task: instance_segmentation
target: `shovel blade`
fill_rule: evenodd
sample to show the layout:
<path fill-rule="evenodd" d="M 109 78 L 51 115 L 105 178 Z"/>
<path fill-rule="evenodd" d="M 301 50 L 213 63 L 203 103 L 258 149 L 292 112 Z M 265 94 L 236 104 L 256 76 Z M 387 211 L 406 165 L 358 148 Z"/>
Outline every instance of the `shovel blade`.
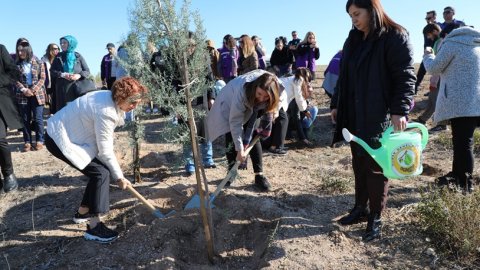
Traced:
<path fill-rule="evenodd" d="M 196 209 L 200 208 L 200 196 L 198 195 L 194 195 L 186 205 L 184 209 L 184 210 L 191 209 Z M 213 202 L 214 198 L 213 195 L 210 195 L 210 208 L 214 208 Z M 208 203 L 207 200 L 205 203 L 205 207 L 208 207 Z"/>
<path fill-rule="evenodd" d="M 153 211 L 153 215 L 154 213 L 155 217 L 160 218 L 165 218 L 170 216 L 174 214 L 175 213 L 177 212 L 174 210 L 171 211 L 165 215 L 162 213 L 161 212 L 161 211 L 157 209 L 158 210 Z"/>

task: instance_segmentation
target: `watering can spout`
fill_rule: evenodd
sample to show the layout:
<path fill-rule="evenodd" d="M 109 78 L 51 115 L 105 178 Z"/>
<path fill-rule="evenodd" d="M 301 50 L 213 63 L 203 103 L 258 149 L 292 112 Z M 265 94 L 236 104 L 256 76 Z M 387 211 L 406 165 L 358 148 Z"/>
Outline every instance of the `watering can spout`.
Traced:
<path fill-rule="evenodd" d="M 343 128 L 342 130 L 342 134 L 345 140 L 348 142 L 354 141 L 355 142 L 364 148 L 369 155 L 378 163 L 379 163 L 377 159 L 379 155 L 377 153 L 379 149 L 375 150 L 372 148 L 363 140 L 350 133 L 346 128 Z"/>

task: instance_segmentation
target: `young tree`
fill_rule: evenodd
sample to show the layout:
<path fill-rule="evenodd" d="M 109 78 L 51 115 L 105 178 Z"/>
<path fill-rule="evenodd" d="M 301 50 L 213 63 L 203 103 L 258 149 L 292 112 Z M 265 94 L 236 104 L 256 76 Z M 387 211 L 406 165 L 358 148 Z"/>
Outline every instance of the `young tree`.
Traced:
<path fill-rule="evenodd" d="M 209 259 L 213 261 L 213 235 L 210 212 L 205 209 L 205 195 L 208 191 L 206 178 L 199 158 L 198 147 L 196 140 L 194 119 L 205 113 L 201 110 L 192 110 L 191 102 L 195 97 L 200 96 L 208 89 L 209 59 L 207 52 L 205 40 L 205 34 L 199 14 L 189 9 L 190 1 L 184 1 L 181 7 L 177 6 L 176 1 L 166 0 L 136 0 L 134 7 L 131 11 L 131 32 L 135 39 L 127 44 L 128 60 L 122 62 L 131 75 L 138 79 L 149 88 L 149 97 L 153 102 L 166 109 L 178 117 L 180 123 L 186 123 L 188 118 L 188 126 L 184 124 L 167 126 L 160 134 L 170 141 L 182 143 L 188 143 L 193 146 L 198 190 L 201 200 L 201 213 L 206 238 Z M 136 121 L 132 123 L 135 132 L 131 132 L 138 155 L 139 141 L 142 136 L 141 122 Z M 154 58 L 147 52 L 148 48 L 153 46 L 158 52 Z M 203 177 L 204 191 L 200 178 L 201 173 Z M 139 59 L 142 54 L 143 60 Z"/>

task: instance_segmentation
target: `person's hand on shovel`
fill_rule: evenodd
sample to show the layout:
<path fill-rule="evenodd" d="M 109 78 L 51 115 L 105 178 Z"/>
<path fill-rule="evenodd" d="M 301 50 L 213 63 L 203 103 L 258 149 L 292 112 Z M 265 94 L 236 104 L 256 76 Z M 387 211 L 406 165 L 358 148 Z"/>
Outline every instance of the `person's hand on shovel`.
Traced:
<path fill-rule="evenodd" d="M 117 185 L 123 190 L 124 190 L 128 187 L 126 186 L 130 186 L 132 185 L 130 181 L 124 178 L 121 178 L 117 180 Z"/>
<path fill-rule="evenodd" d="M 246 170 L 247 168 L 247 159 L 248 155 L 245 150 L 248 146 L 247 144 L 241 151 L 237 151 L 237 156 L 236 160 L 240 162 L 238 169 L 242 170 Z"/>

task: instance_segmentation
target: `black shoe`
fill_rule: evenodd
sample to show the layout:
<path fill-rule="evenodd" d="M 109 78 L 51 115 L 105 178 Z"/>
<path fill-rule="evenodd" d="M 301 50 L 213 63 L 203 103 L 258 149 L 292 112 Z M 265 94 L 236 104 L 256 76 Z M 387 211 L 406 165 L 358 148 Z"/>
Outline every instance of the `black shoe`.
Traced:
<path fill-rule="evenodd" d="M 368 216 L 367 226 L 366 231 L 362 239 L 366 242 L 368 242 L 378 238 L 381 238 L 381 231 L 382 223 L 381 218 L 379 213 L 370 213 Z"/>
<path fill-rule="evenodd" d="M 465 173 L 460 177 L 459 176 L 458 180 L 457 184 L 459 188 L 460 189 L 466 193 L 473 193 L 474 188 L 473 187 L 473 178 L 471 174 L 469 173 Z"/>
<path fill-rule="evenodd" d="M 87 230 L 84 235 L 85 240 L 89 240 L 96 241 L 102 243 L 108 243 L 118 238 L 118 232 L 112 230 L 105 226 L 103 222 L 99 222 L 92 230 L 88 224 L 87 226 Z"/>
<path fill-rule="evenodd" d="M 455 184 L 458 182 L 458 178 L 456 176 L 453 172 L 450 172 L 445 175 L 437 178 L 436 180 L 435 178 L 435 182 L 438 187 L 448 186 L 450 184 Z"/>
<path fill-rule="evenodd" d="M 213 163 L 213 164 L 204 165 L 204 168 L 208 168 L 206 169 L 212 168 L 216 168 L 217 167 L 216 164 Z"/>
<path fill-rule="evenodd" d="M 430 133 L 430 134 L 442 131 L 448 130 L 448 127 L 445 125 L 438 125 L 434 127 L 427 131 Z"/>
<path fill-rule="evenodd" d="M 261 189 L 263 191 L 270 191 L 271 189 L 271 185 L 265 176 L 261 175 L 255 175 L 255 185 Z"/>
<path fill-rule="evenodd" d="M 81 214 L 77 211 L 74 216 L 73 219 L 73 221 L 77 224 L 81 224 L 89 221 L 91 216 L 89 213 L 85 214 Z"/>
<path fill-rule="evenodd" d="M 340 218 L 338 222 L 342 225 L 350 225 L 366 221 L 369 213 L 369 209 L 365 206 L 353 206 L 355 207 L 351 210 L 349 214 L 341 218 Z"/>
<path fill-rule="evenodd" d="M 9 192 L 18 188 L 18 183 L 16 178 L 14 174 L 13 173 L 8 176 L 6 176 L 4 180 L 3 187 L 5 193 Z"/>
<path fill-rule="evenodd" d="M 276 155 L 287 155 L 287 151 L 281 148 L 274 148 L 276 149 L 271 150 L 273 149 L 268 149 L 268 153 L 269 152 Z"/>

